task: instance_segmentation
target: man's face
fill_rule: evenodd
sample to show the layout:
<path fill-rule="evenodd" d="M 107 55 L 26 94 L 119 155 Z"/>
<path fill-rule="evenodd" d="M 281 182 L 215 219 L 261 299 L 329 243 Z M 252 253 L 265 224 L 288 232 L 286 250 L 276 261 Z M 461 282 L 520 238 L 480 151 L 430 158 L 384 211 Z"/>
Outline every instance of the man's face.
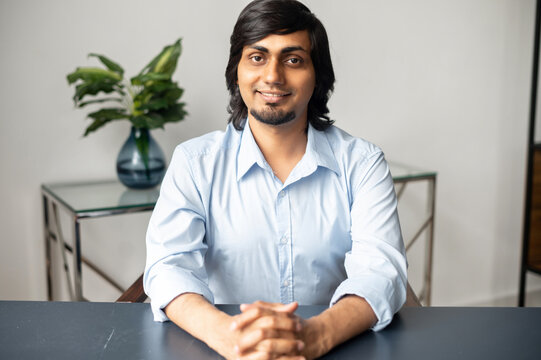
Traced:
<path fill-rule="evenodd" d="M 307 106 L 315 87 L 315 73 L 310 54 L 310 41 L 308 32 L 306 30 L 284 35 L 270 35 L 255 43 L 244 47 L 237 71 L 238 75 L 238 84 L 242 99 L 247 107 L 249 115 L 262 122 L 273 125 L 280 125 L 294 120 L 306 122 L 307 116 Z"/>

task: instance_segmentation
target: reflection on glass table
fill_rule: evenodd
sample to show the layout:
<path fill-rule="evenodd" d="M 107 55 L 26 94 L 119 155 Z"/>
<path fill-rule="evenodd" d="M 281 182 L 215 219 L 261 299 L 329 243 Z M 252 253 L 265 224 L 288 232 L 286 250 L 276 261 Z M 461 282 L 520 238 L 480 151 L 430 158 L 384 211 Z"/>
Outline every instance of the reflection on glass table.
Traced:
<path fill-rule="evenodd" d="M 128 189 L 117 180 L 104 181 L 46 184 L 42 185 L 41 189 L 43 205 L 48 291 L 48 299 L 52 301 L 52 277 L 51 252 L 52 240 L 56 240 L 61 249 L 62 259 L 70 299 L 78 301 L 84 300 L 82 292 L 82 262 L 121 292 L 125 290 L 109 276 L 81 254 L 81 242 L 80 219 L 103 217 L 153 210 L 159 194 L 159 188 L 140 190 Z M 68 212 L 73 222 L 73 235 L 74 243 L 73 247 L 66 243 L 60 224 L 58 210 L 59 206 Z M 74 276 L 72 281 L 68 265 L 68 260 L 64 249 L 73 255 Z"/>

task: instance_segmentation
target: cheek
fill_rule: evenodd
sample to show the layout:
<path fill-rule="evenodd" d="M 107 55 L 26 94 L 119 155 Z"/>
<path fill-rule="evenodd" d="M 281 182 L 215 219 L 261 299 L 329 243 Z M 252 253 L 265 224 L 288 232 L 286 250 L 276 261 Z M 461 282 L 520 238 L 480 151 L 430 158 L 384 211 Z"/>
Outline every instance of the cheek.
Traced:
<path fill-rule="evenodd" d="M 253 79 L 254 77 L 252 73 L 246 69 L 241 65 L 239 65 L 237 72 L 237 84 L 242 92 L 243 89 L 251 89 L 251 88 L 253 84 Z"/>
<path fill-rule="evenodd" d="M 302 85 L 303 96 L 305 99 L 306 97 L 308 101 L 311 98 L 314 92 L 315 88 L 315 80 L 314 78 L 310 78 L 305 81 L 303 87 Z"/>
<path fill-rule="evenodd" d="M 310 99 L 315 89 L 315 85 L 316 81 L 315 72 L 313 68 L 312 68 L 304 74 L 302 81 L 302 85 L 303 97 Z"/>
<path fill-rule="evenodd" d="M 242 98 L 246 101 L 245 98 L 247 96 L 249 88 L 249 85 L 245 75 L 241 68 L 239 66 L 239 69 L 237 77 L 237 84 Z M 242 74 L 244 75 L 239 75 Z"/>
<path fill-rule="evenodd" d="M 250 88 L 250 87 L 244 80 L 243 82 L 243 78 L 239 78 L 237 82 L 240 94 L 245 103 L 248 99 L 249 94 L 251 93 Z"/>

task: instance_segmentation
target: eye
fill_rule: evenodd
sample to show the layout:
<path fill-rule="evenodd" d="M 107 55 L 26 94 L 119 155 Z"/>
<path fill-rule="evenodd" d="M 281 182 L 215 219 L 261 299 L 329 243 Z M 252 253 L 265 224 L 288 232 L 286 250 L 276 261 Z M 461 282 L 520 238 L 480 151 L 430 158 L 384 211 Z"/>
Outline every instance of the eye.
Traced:
<path fill-rule="evenodd" d="M 287 63 L 293 65 L 299 65 L 303 63 L 303 59 L 296 57 L 291 57 L 286 60 Z"/>
<path fill-rule="evenodd" d="M 259 63 L 263 61 L 263 57 L 259 55 L 254 55 L 250 57 L 250 60 L 255 63 Z"/>

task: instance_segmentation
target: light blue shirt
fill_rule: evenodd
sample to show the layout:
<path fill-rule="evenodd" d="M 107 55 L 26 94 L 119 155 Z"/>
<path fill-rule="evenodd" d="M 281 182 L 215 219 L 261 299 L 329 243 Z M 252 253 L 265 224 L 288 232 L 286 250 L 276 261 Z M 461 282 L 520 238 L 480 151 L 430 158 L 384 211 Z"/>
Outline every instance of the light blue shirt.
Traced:
<path fill-rule="evenodd" d="M 286 303 L 297 301 L 302 305 L 315 304 L 333 304 L 346 294 L 354 294 L 367 299 L 378 319 L 374 331 L 385 327 L 405 301 L 407 280 L 405 252 L 397 212 L 397 203 L 392 178 L 381 150 L 373 144 L 351 136 L 333 125 L 325 131 L 318 131 L 309 125 L 305 154 L 283 184 L 273 173 L 257 145 L 246 121 L 245 130 L 237 131 L 230 123 L 225 132 L 215 132 L 187 141 L 176 148 L 170 165 L 162 183 L 160 195 L 150 221 L 147 234 L 147 261 L 144 276 L 144 286 L 157 321 L 168 320 L 162 309 L 178 295 L 188 292 L 202 294 L 210 303 L 227 304 L 249 303 L 257 300 Z"/>

